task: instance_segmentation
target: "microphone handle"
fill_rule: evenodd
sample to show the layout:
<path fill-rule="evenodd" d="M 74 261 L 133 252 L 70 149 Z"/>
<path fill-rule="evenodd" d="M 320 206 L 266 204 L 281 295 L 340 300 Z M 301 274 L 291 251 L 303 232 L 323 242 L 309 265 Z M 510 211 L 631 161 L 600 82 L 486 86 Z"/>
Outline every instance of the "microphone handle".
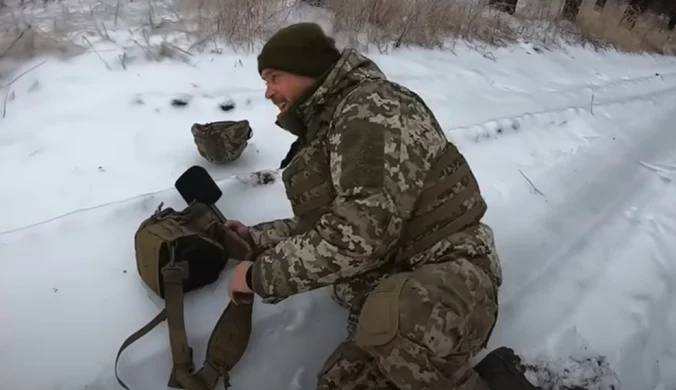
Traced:
<path fill-rule="evenodd" d="M 211 209 L 216 215 L 220 222 L 225 223 L 227 220 L 224 216 L 216 206 L 215 204 L 210 204 L 209 206 Z"/>

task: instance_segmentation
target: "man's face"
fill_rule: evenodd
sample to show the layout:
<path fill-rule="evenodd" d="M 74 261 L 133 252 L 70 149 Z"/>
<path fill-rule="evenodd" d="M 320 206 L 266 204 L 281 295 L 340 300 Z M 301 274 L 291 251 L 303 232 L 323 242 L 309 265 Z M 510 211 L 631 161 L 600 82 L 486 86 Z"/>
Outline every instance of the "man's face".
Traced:
<path fill-rule="evenodd" d="M 266 84 L 265 98 L 270 100 L 279 108 L 280 112 L 285 112 L 291 105 L 295 101 L 303 95 L 305 91 L 315 83 L 315 79 L 308 77 L 297 75 L 283 71 L 271 69 L 264 69 L 262 72 L 262 77 Z"/>

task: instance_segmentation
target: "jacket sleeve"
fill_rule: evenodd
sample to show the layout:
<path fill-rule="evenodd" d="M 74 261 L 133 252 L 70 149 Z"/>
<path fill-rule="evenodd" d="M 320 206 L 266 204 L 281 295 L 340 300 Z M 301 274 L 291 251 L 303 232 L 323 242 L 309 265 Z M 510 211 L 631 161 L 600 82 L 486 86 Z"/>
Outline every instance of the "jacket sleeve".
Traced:
<path fill-rule="evenodd" d="M 282 298 L 346 280 L 384 264 L 402 233 L 403 223 L 408 217 L 421 190 L 431 161 L 445 147 L 445 137 L 426 108 L 411 96 L 400 92 L 391 84 L 384 82 L 371 82 L 352 94 L 334 117 L 333 125 L 327 136 L 332 181 L 337 194 L 329 212 L 323 215 L 313 229 L 287 237 L 259 256 L 252 267 L 252 287 L 257 294 L 264 298 Z"/>
<path fill-rule="evenodd" d="M 254 252 L 259 253 L 271 248 L 284 239 L 293 235 L 297 225 L 297 218 L 293 218 L 279 219 L 260 223 L 249 227 L 249 232 L 254 244 Z"/>

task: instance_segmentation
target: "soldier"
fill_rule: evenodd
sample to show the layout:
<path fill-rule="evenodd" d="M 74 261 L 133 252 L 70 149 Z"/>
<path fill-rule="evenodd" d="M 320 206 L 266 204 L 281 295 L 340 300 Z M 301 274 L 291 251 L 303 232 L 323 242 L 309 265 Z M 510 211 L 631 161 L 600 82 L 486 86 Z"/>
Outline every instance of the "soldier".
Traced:
<path fill-rule="evenodd" d="M 340 52 L 317 24 L 301 23 L 280 30 L 264 46 L 258 58 L 258 70 L 267 85 L 265 96 L 280 109 L 276 124 L 298 137 L 282 164 L 283 180 L 295 217 L 247 226 L 238 221 L 229 221 L 228 227 L 250 242 L 255 251 L 255 261 L 239 263 L 232 277 L 229 291 L 234 302 L 251 299 L 254 293 L 271 302 L 333 284 L 334 298 L 349 310 L 348 337 L 328 358 L 318 377 L 318 389 L 424 389 L 433 390 L 534 389 L 518 367 L 519 360 L 510 348 L 494 350 L 474 369 L 469 360 L 484 348 L 495 324 L 498 310 L 497 295 L 502 276 L 491 228 L 481 221 L 487 208 L 475 178 L 464 156 L 449 142 L 432 112 L 417 94 L 387 79 L 376 64 L 351 48 Z"/>

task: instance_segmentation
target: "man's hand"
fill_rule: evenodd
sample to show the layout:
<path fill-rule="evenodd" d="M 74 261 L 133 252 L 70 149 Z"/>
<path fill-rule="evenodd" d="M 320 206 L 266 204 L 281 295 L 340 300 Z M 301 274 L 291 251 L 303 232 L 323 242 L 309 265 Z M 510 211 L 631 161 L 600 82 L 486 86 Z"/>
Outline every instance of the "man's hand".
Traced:
<path fill-rule="evenodd" d="M 243 239 L 251 246 L 253 247 L 253 241 L 251 235 L 250 235 L 248 226 L 237 220 L 229 220 L 225 222 L 226 229 L 227 228 L 234 232 Z"/>
<path fill-rule="evenodd" d="M 243 261 L 236 266 L 229 287 L 231 300 L 236 304 L 242 303 L 249 304 L 253 303 L 254 291 L 249 286 L 247 282 L 247 272 L 254 263 L 250 261 Z"/>

